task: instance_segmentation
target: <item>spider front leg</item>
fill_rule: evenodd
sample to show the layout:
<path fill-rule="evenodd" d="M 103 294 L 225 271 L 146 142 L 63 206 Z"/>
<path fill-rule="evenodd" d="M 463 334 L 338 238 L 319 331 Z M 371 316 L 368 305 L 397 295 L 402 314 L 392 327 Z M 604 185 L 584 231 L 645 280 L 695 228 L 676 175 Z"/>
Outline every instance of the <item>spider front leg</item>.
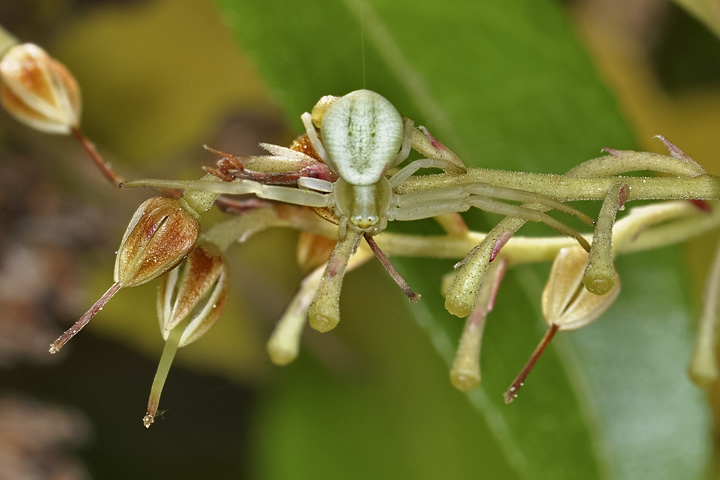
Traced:
<path fill-rule="evenodd" d="M 297 205 L 315 207 L 330 207 L 334 204 L 330 194 L 284 186 L 268 185 L 253 181 L 241 179 L 230 182 L 221 182 L 208 174 L 208 178 L 192 181 L 181 181 L 158 179 L 139 180 L 126 182 L 123 186 L 128 187 L 149 187 L 154 188 L 177 189 L 189 192 L 200 192 L 214 194 L 229 194 L 234 195 L 253 194 L 262 199 L 272 200 Z"/>
<path fill-rule="evenodd" d="M 320 160 L 307 135 L 302 135 L 294 140 L 290 148 L 264 143 L 260 143 L 261 147 L 268 151 L 272 155 L 267 155 L 240 157 L 205 146 L 203 148 L 220 157 L 215 167 L 202 167 L 205 171 L 227 182 L 237 179 L 244 179 L 256 181 L 263 184 L 282 185 L 296 185 L 300 179 L 305 177 L 319 179 L 331 182 L 337 180 L 337 175 L 329 169 L 327 165 Z"/>
<path fill-rule="evenodd" d="M 522 206 L 505 203 L 495 199 L 527 202 L 531 200 L 542 205 L 545 210 L 555 209 L 576 216 L 588 224 L 594 224 L 593 220 L 585 214 L 567 205 L 547 197 L 538 194 L 484 184 L 474 184 L 458 188 L 450 188 L 440 189 L 430 192 L 414 192 L 398 196 L 397 206 L 392 217 L 396 220 L 414 220 L 448 213 L 465 211 L 472 207 L 479 208 L 487 212 L 513 216 L 528 221 L 542 222 L 560 232 L 576 239 L 587 251 L 591 248 L 588 242 L 579 232 L 541 211 L 536 210 Z"/>

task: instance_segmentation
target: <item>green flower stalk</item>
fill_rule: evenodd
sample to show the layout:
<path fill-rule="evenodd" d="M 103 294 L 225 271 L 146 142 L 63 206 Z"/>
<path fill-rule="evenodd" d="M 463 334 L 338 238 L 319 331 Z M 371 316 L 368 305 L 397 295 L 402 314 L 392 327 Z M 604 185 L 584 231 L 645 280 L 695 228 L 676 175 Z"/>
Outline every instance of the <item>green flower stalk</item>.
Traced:
<path fill-rule="evenodd" d="M 508 264 L 507 259 L 503 259 L 491 264 L 488 273 L 489 281 L 484 282 L 480 289 L 478 305 L 467 318 L 459 344 L 456 356 L 450 371 L 450 379 L 453 386 L 461 391 L 468 391 L 477 387 L 481 382 L 480 359 L 481 343 L 488 314 L 492 311 L 497 293 Z"/>
<path fill-rule="evenodd" d="M 618 183 L 611 188 L 602 206 L 594 232 L 592 244 L 583 278 L 583 282 L 588 291 L 597 295 L 601 296 L 610 291 L 613 287 L 616 272 L 613 265 L 612 238 L 612 229 L 618 210 L 622 209 L 627 199 L 628 192 L 626 183 Z"/>
<path fill-rule="evenodd" d="M 146 414 L 143 419 L 143 424 L 149 428 L 156 416 L 162 390 L 177 349 L 195 341 L 205 334 L 221 316 L 227 302 L 229 270 L 227 263 L 219 248 L 215 245 L 201 240 L 191 251 L 183 263 L 163 276 L 158 290 L 157 311 L 162 335 L 166 342 L 152 386 Z"/>
<path fill-rule="evenodd" d="M 718 323 L 720 319 L 720 242 L 715 253 L 714 259 L 707 278 L 703 298 L 703 307 L 693 354 L 689 370 L 690 377 L 695 384 L 702 387 L 708 387 L 717 381 L 718 373 L 717 347 L 718 339 Z"/>
<path fill-rule="evenodd" d="M 361 233 L 354 230 L 349 230 L 343 239 L 339 240 L 328 262 L 312 303 L 309 309 L 309 320 L 311 327 L 321 332 L 327 332 L 336 327 L 340 319 L 339 301 L 342 283 L 350 256 L 355 252 L 362 237 Z"/>

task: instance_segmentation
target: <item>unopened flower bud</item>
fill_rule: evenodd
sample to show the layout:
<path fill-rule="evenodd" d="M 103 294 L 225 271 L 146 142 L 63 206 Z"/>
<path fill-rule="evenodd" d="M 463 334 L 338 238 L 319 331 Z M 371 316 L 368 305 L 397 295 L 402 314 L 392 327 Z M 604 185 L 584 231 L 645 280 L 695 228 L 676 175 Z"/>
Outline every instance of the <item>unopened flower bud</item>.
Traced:
<path fill-rule="evenodd" d="M 193 248 L 183 263 L 163 276 L 158 292 L 157 306 L 161 332 L 166 342 L 151 389 L 147 410 L 142 422 L 147 428 L 154 422 L 163 388 L 177 349 L 191 343 L 204 335 L 220 316 L 226 304 L 228 293 L 228 266 L 219 248 L 213 244 L 203 241 Z"/>
<path fill-rule="evenodd" d="M 192 249 L 183 263 L 162 277 L 158 292 L 157 307 L 162 336 L 167 341 L 170 331 L 187 319 L 187 323 L 179 342 L 179 347 L 183 347 L 201 337 L 215 322 L 220 316 L 226 304 L 228 293 L 228 265 L 218 247 L 210 243 L 200 242 Z"/>
<path fill-rule="evenodd" d="M 620 283 L 618 274 L 614 270 L 613 285 L 608 292 L 602 295 L 597 295 L 587 290 L 583 284 L 583 278 L 589 256 L 588 252 L 578 246 L 561 249 L 554 261 L 549 278 L 542 295 L 542 311 L 549 328 L 524 367 L 504 394 L 505 402 L 510 403 L 516 398 L 519 390 L 523 385 L 528 375 L 557 332 L 563 330 L 574 330 L 591 323 L 607 310 L 617 297 L 620 291 Z"/>
<path fill-rule="evenodd" d="M 74 78 L 66 68 L 47 54 L 44 50 L 35 45 L 26 43 L 11 48 L 0 61 L 0 101 L 9 113 L 18 120 L 38 130 L 48 133 L 68 134 L 79 125 L 81 102 L 79 88 Z"/>
<path fill-rule="evenodd" d="M 126 287 L 140 285 L 156 278 L 176 266 L 188 253 L 198 238 L 200 227 L 195 214 L 186 206 L 182 200 L 163 197 L 154 197 L 147 200 L 138 208 L 129 224 L 117 253 L 114 273 L 115 281 Z"/>
<path fill-rule="evenodd" d="M 182 200 L 159 197 L 147 199 L 136 211 L 125 233 L 116 257 L 114 283 L 99 300 L 70 328 L 59 337 L 50 347 L 50 353 L 55 354 L 94 317 L 121 288 L 137 286 L 156 278 L 176 266 L 190 250 L 196 241 L 200 230 L 199 224 L 190 209 Z"/>
<path fill-rule="evenodd" d="M 322 97 L 313 108 L 311 114 L 312 119 L 312 123 L 318 128 L 320 128 L 323 118 L 325 113 L 329 108 L 339 97 L 328 95 Z"/>
<path fill-rule="evenodd" d="M 620 291 L 620 283 L 618 273 L 614 271 L 613 286 L 609 291 L 602 295 L 597 295 L 587 290 L 582 283 L 588 259 L 588 253 L 582 248 L 576 246 L 565 248 L 560 250 L 553 264 L 549 278 L 542 296 L 542 311 L 548 325 L 558 325 L 560 330 L 574 330 L 591 323 L 607 310 L 616 298 Z"/>

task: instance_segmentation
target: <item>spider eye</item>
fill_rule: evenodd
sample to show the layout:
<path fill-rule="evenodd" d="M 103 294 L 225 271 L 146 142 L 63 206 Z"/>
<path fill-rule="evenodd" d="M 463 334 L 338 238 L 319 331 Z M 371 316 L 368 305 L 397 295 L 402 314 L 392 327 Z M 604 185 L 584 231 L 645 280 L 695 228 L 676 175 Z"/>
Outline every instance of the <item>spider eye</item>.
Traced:
<path fill-rule="evenodd" d="M 361 229 L 368 229 L 376 225 L 379 221 L 379 217 L 376 215 L 355 215 L 350 218 L 350 222 L 354 225 Z"/>

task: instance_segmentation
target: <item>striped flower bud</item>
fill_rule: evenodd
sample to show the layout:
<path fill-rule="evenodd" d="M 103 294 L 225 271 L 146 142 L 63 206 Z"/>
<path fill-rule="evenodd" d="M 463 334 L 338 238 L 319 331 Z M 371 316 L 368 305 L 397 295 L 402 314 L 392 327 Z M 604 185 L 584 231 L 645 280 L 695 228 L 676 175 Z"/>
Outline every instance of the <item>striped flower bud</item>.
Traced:
<path fill-rule="evenodd" d="M 72 130 L 78 128 L 81 108 L 81 100 L 78 86 L 74 78 L 66 68 L 47 54 L 43 49 L 35 45 L 27 43 L 10 48 L 0 62 L 0 101 L 9 113 L 22 123 L 46 133 L 70 134 Z"/>
<path fill-rule="evenodd" d="M 157 307 L 161 333 L 166 341 L 151 389 L 146 414 L 143 418 L 143 424 L 147 427 L 153 424 L 156 416 L 162 391 L 177 349 L 191 343 L 204 335 L 220 316 L 226 304 L 228 293 L 228 266 L 219 248 L 212 243 L 201 242 L 192 249 L 183 263 L 163 276 L 158 292 Z"/>
<path fill-rule="evenodd" d="M 580 328 L 594 321 L 610 307 L 620 293 L 620 281 L 616 270 L 612 270 L 612 286 L 606 293 L 599 295 L 589 292 L 582 282 L 589 256 L 588 252 L 578 246 L 561 249 L 555 259 L 542 298 L 542 311 L 549 328 L 524 367 L 504 394 L 505 403 L 511 403 L 516 398 L 528 375 L 544 351 L 558 331 L 573 330 Z"/>
<path fill-rule="evenodd" d="M 583 277 L 589 257 L 588 253 L 580 247 L 575 246 L 560 250 L 553 264 L 549 278 L 542 296 L 542 310 L 548 325 L 557 325 L 560 330 L 575 330 L 592 322 L 608 309 L 615 300 L 620 291 L 620 282 L 616 270 L 612 281 L 613 285 L 606 293 L 599 295 L 590 292 L 583 286 Z"/>
<path fill-rule="evenodd" d="M 226 304 L 228 293 L 228 265 L 218 247 L 210 243 L 200 242 L 192 249 L 183 263 L 162 277 L 158 292 L 157 311 L 162 335 L 166 341 L 171 330 L 181 324 L 186 323 L 178 347 L 185 346 L 199 338 L 209 329 L 220 316 Z"/>
<path fill-rule="evenodd" d="M 76 323 L 59 337 L 50 347 L 50 353 L 56 353 L 90 321 L 121 288 L 137 286 L 154 279 L 173 268 L 186 256 L 197 240 L 200 229 L 196 216 L 182 199 L 173 199 L 162 197 L 154 197 L 145 201 L 133 215 L 117 252 L 113 284 L 107 291 Z"/>
<path fill-rule="evenodd" d="M 114 274 L 115 281 L 125 287 L 140 285 L 156 278 L 173 268 L 186 256 L 197 240 L 200 231 L 200 227 L 195 214 L 187 207 L 182 199 L 174 199 L 163 197 L 154 197 L 147 200 L 138 208 L 129 224 L 117 253 Z"/>

